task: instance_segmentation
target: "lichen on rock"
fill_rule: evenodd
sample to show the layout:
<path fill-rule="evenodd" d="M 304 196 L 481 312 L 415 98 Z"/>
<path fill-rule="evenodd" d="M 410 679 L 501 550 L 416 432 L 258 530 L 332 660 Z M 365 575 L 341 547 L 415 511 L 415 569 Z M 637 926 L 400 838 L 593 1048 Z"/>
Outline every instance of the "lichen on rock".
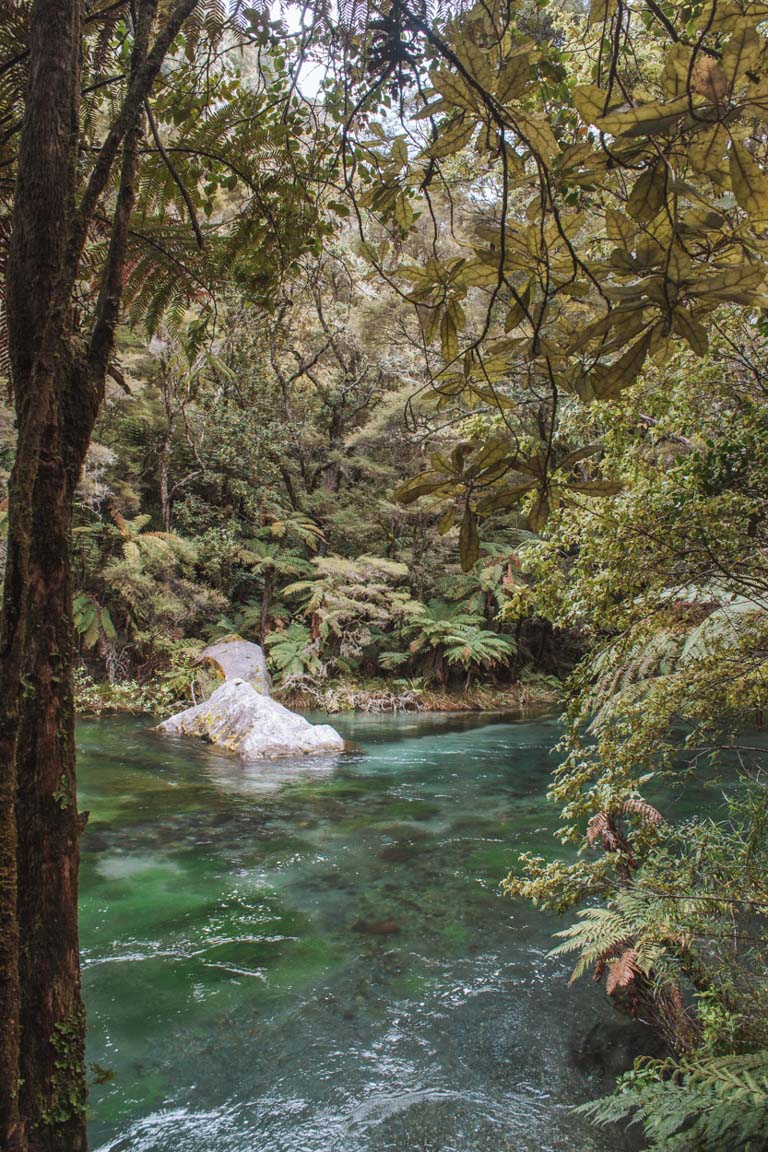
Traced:
<path fill-rule="evenodd" d="M 171 717 L 158 726 L 158 732 L 197 736 L 248 761 L 318 753 L 341 752 L 345 750 L 345 740 L 330 725 L 315 725 L 258 691 L 244 679 L 227 680 L 205 701 Z"/>

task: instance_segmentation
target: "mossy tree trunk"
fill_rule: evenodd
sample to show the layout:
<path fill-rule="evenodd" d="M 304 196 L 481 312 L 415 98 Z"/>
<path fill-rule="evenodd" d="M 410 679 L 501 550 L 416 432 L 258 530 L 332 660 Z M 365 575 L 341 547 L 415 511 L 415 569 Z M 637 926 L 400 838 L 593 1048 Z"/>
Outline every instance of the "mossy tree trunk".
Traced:
<path fill-rule="evenodd" d="M 8 553 L 0 635 L 0 1055 L 0 1147 L 6 1152 L 82 1152 L 85 1148 L 84 1012 L 81 1000 L 77 919 L 80 819 L 77 811 L 72 677 L 74 652 L 70 542 L 74 495 L 101 400 L 119 315 L 144 103 L 173 40 L 198 0 L 179 0 L 149 48 L 158 0 L 139 0 L 133 11 L 133 47 L 126 97 L 96 157 L 84 190 L 78 195 L 79 123 L 83 12 L 80 0 L 34 0 L 30 14 L 29 80 L 20 143 L 7 276 L 7 320 L 18 433 L 15 463 L 9 485 Z M 98 206 L 102 214 L 112 172 L 119 167 L 118 195 L 112 198 L 110 242 L 88 331 L 81 331 L 72 303 L 89 229 Z"/>
<path fill-rule="evenodd" d="M 14 1150 L 36 1147 L 36 1118 L 46 1119 L 59 1091 L 55 1080 L 70 1079 L 66 1094 L 72 1099 L 60 1146 L 76 1152 L 83 1147 L 82 1011 L 79 987 L 76 920 L 77 838 L 70 690 L 67 667 L 72 641 L 65 624 L 71 619 L 66 538 L 70 521 L 61 515 L 68 499 L 63 479 L 61 379 L 70 369 L 71 282 L 65 274 L 75 202 L 80 65 L 80 7 L 69 0 L 37 0 L 30 18 L 30 72 L 27 108 L 22 129 L 7 279 L 7 314 L 18 431 L 16 458 L 9 486 L 8 548 L 0 642 L 0 762 L 2 774 L 3 824 L 0 904 L 3 913 L 0 985 L 3 1031 L 0 1059 L 0 1117 L 2 1146 Z M 65 1038 L 76 1069 L 71 1078 L 64 1065 L 53 1075 Z M 63 808 L 54 796 L 67 793 L 71 802 Z M 53 912 L 46 940 L 42 918 Z"/>

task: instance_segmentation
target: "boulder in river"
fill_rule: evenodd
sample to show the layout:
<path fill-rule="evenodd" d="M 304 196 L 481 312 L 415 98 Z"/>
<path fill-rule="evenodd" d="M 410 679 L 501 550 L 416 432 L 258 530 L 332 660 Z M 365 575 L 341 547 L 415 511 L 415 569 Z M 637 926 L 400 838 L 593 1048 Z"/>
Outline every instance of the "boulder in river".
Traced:
<path fill-rule="evenodd" d="M 345 740 L 330 725 L 315 725 L 255 689 L 251 683 L 239 678 L 228 679 L 205 701 L 171 717 L 158 726 L 158 731 L 169 734 L 192 735 L 205 739 L 214 745 L 237 754 L 244 760 L 274 759 L 279 757 L 345 751 Z"/>
<path fill-rule="evenodd" d="M 211 667 L 225 681 L 238 679 L 246 681 L 259 693 L 269 696 L 271 692 L 271 682 L 263 649 L 258 645 L 232 633 L 205 648 L 199 658 L 198 662 Z"/>

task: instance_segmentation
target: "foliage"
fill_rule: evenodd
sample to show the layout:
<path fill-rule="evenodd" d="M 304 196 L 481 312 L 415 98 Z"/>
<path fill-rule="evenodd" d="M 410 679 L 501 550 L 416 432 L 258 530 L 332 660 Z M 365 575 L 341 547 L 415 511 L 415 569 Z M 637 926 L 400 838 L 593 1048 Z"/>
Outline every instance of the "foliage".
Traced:
<path fill-rule="evenodd" d="M 650 372 L 602 420 L 607 455 L 624 480 L 621 495 L 603 505 L 559 511 L 552 518 L 546 542 L 523 553 L 522 572 L 539 607 L 559 625 L 580 628 L 591 649 L 572 678 L 562 759 L 549 790 L 562 812 L 561 838 L 579 847 L 578 861 L 524 858 L 507 891 L 562 910 L 590 899 L 558 949 L 578 953 L 577 974 L 592 969 L 615 999 L 654 1024 L 683 1060 L 727 1059 L 765 1047 L 768 980 L 766 965 L 766 819 L 761 774 L 765 761 L 763 739 L 751 729 L 764 709 L 768 574 L 765 529 L 766 469 L 762 336 L 754 330 L 735 348 L 730 335 L 742 330 L 731 320 L 713 338 L 715 352 L 697 365 L 688 353 L 678 354 L 664 380 Z M 704 1147 L 742 1147 L 765 1121 L 757 1102 L 747 1093 L 736 1108 L 665 1074 L 635 1081 L 598 1115 L 626 1116 L 634 1106 L 658 1148 L 684 1148 L 692 1130 Z M 725 816 L 675 819 L 666 792 L 682 787 L 697 797 L 695 806 L 722 804 L 725 781 Z M 689 1009 L 679 1012 L 685 992 L 694 994 Z"/>
<path fill-rule="evenodd" d="M 317 651 L 317 644 L 312 642 L 309 629 L 301 624 L 293 621 L 285 631 L 271 633 L 266 636 L 265 643 L 268 649 L 270 662 L 279 673 L 283 684 L 289 683 L 297 678 L 315 675 L 323 670 Z"/>
<path fill-rule="evenodd" d="M 410 657 L 421 657 L 421 663 L 429 676 L 433 676 L 441 683 L 445 682 L 448 667 L 459 664 L 468 673 L 473 669 L 489 669 L 508 662 L 515 649 L 514 640 L 480 626 L 484 619 L 481 613 L 469 610 L 459 604 L 433 599 L 425 605 L 417 605 L 403 629 L 405 635 L 411 637 L 407 653 L 385 653 L 379 660 L 386 666 L 402 666 Z"/>
<path fill-rule="evenodd" d="M 581 1106 L 580 1110 L 604 1125 L 629 1118 L 642 1126 L 650 1148 L 659 1152 L 686 1152 L 694 1147 L 705 1152 L 718 1152 L 726 1148 L 735 1152 L 758 1152 L 768 1146 L 768 1052 L 763 1050 L 754 1053 L 685 1061 L 638 1061 L 634 1070 L 621 1077 L 616 1093 L 611 1097 Z"/>

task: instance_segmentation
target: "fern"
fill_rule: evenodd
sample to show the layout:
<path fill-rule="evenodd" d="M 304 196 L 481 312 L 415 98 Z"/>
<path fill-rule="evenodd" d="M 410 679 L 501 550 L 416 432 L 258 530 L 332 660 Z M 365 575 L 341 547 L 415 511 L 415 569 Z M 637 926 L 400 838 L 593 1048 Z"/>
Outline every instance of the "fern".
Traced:
<path fill-rule="evenodd" d="M 579 957 L 569 982 L 573 983 L 591 968 L 598 966 L 598 975 L 607 970 L 606 988 L 610 992 L 629 985 L 638 973 L 648 976 L 663 958 L 670 925 L 661 902 L 632 887 L 617 891 L 610 905 L 580 909 L 577 922 L 555 935 L 563 941 L 552 950 L 552 955 L 566 955 L 578 951 Z"/>
<path fill-rule="evenodd" d="M 309 629 L 302 625 L 294 622 L 286 630 L 267 634 L 264 643 L 267 648 L 270 663 L 279 674 L 281 683 L 285 684 L 290 678 L 318 675 L 322 672 L 322 665 L 317 652 L 317 645 L 312 641 Z"/>
<path fill-rule="evenodd" d="M 576 1109 L 601 1125 L 612 1124 L 622 1120 L 641 1125 L 653 1152 L 762 1152 L 768 1149 L 768 1051 L 762 1050 L 755 1053 L 715 1057 L 705 1060 L 671 1061 L 638 1060 L 634 1070 L 620 1078 L 616 1092 L 610 1097 L 590 1102 Z"/>

